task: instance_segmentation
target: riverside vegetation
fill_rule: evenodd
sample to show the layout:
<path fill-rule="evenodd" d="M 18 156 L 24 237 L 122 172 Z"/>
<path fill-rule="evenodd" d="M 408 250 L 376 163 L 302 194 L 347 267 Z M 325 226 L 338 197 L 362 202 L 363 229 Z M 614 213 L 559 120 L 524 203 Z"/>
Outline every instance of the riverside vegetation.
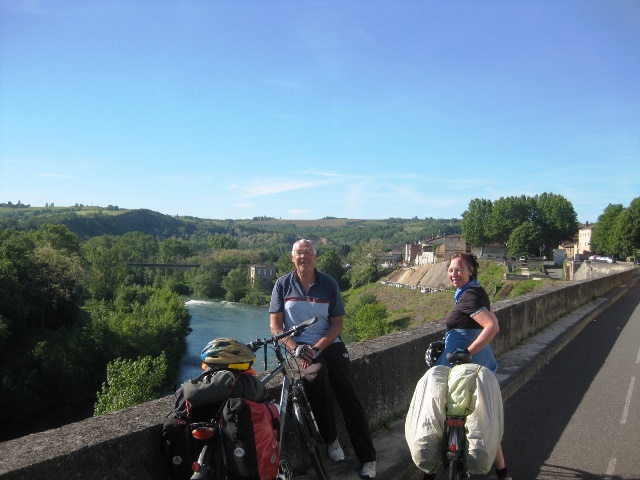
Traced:
<path fill-rule="evenodd" d="M 430 236 L 463 233 L 463 222 L 455 219 L 414 219 L 358 220 L 331 218 L 293 222 L 261 217 L 248 220 L 214 220 L 169 216 L 147 210 L 126 210 L 115 207 L 33 207 L 21 205 L 0 204 L 0 420 L 6 424 L 62 409 L 73 410 L 80 404 L 94 403 L 94 414 L 100 414 L 157 397 L 172 382 L 184 348 L 190 318 L 184 305 L 183 294 L 266 305 L 272 285 L 249 282 L 248 265 L 263 263 L 276 264 L 278 276 L 291 270 L 290 250 L 293 242 L 301 237 L 314 239 L 320 254 L 318 268 L 339 280 L 346 304 L 345 330 L 353 340 L 362 340 L 444 317 L 451 307 L 452 292 L 424 294 L 408 289 L 386 287 L 377 282 L 391 272 L 380 267 L 380 254 Z M 540 282 L 511 284 L 503 280 L 503 270 L 497 264 L 481 262 L 480 279 L 494 301 L 539 286 Z M 156 267 L 132 267 L 130 263 L 195 264 L 197 268 L 178 270 Z"/>

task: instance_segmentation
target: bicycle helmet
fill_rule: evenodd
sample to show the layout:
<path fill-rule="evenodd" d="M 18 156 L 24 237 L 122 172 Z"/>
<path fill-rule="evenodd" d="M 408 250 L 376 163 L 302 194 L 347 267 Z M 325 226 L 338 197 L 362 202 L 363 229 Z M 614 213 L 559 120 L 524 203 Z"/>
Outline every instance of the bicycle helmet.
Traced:
<path fill-rule="evenodd" d="M 202 366 L 203 369 L 219 369 L 248 370 L 255 361 L 256 357 L 254 353 L 247 346 L 236 340 L 231 338 L 216 338 L 208 343 L 203 350 L 201 354 Z"/>
<path fill-rule="evenodd" d="M 444 340 L 439 340 L 431 343 L 426 351 L 425 356 L 425 360 L 429 368 L 433 367 L 436 363 L 438 359 L 442 354 L 444 350 L 445 344 Z"/>

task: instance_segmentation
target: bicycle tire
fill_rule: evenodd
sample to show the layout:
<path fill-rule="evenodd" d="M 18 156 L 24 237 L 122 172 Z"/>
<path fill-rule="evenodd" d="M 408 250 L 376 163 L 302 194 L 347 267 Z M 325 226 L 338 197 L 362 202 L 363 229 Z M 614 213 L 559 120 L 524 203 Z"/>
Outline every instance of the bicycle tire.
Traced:
<path fill-rule="evenodd" d="M 301 439 L 312 461 L 313 467 L 317 475 L 319 480 L 330 480 L 324 458 L 324 442 L 319 432 L 315 423 L 312 419 L 310 408 L 307 404 L 303 404 L 299 402 L 294 402 L 293 411 L 296 422 Z"/>
<path fill-rule="evenodd" d="M 204 446 L 198 458 L 198 460 L 202 467 L 201 471 L 193 474 L 190 480 L 226 480 L 227 476 L 225 470 L 224 452 L 220 443 L 216 442 L 213 444 L 208 444 Z"/>
<path fill-rule="evenodd" d="M 462 480 L 466 479 L 462 462 L 458 461 L 451 461 L 449 465 L 449 480 Z"/>

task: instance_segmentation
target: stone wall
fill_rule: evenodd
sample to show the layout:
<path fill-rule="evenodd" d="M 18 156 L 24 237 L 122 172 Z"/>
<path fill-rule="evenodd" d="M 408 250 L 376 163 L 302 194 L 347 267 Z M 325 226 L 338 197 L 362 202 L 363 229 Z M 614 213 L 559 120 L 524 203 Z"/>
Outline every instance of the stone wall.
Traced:
<path fill-rule="evenodd" d="M 100 417 L 89 419 L 44 432 L 27 436 L 0 444 L 0 478 L 6 480 L 44 478 L 57 480 L 89 477 L 111 479 L 121 478 L 164 479 L 166 475 L 162 453 L 161 424 L 172 408 L 173 396 L 161 399 Z M 380 338 L 350 346 L 354 372 L 373 428 L 394 416 L 403 415 L 408 407 L 415 385 L 425 370 L 424 353 L 429 343 L 443 337 L 444 324 L 440 321 L 393 333 Z M 493 343 L 494 351 L 499 355 L 548 325 L 563 315 L 590 301 L 611 291 L 637 274 L 640 270 L 635 268 L 588 280 L 573 282 L 559 282 L 546 290 L 497 303 L 494 307 L 500 323 L 500 333 Z M 282 452 L 297 467 L 301 467 L 306 458 L 295 439 L 295 433 L 288 428 Z M 346 440 L 343 430 L 339 435 Z"/>

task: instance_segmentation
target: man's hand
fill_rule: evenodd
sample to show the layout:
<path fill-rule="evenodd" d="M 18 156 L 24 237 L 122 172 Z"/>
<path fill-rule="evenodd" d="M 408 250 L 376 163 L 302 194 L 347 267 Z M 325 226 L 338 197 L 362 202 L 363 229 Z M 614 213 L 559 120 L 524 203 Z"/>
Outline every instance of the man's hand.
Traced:
<path fill-rule="evenodd" d="M 318 356 L 319 352 L 308 345 L 304 344 L 299 344 L 294 350 L 293 355 L 296 357 L 301 359 L 304 367 L 310 365 L 317 356 Z"/>

